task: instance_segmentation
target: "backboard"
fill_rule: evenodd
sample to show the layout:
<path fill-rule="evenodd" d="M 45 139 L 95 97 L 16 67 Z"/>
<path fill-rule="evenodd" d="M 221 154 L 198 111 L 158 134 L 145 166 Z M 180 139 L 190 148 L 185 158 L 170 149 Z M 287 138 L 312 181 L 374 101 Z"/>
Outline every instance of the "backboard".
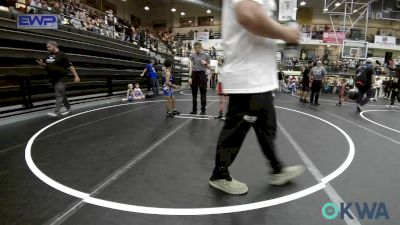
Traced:
<path fill-rule="evenodd" d="M 343 42 L 342 49 L 342 58 L 357 59 L 365 59 L 367 58 L 368 46 L 368 42 L 358 41 L 354 41 L 346 40 Z"/>

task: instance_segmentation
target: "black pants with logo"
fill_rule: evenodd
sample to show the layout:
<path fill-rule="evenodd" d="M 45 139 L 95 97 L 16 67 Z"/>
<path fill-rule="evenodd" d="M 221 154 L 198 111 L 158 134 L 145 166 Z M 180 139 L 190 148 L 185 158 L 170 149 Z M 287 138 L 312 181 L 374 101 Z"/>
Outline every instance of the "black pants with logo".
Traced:
<path fill-rule="evenodd" d="M 192 82 L 191 89 L 192 87 L 193 107 L 193 111 L 197 112 L 197 99 L 198 89 L 200 89 L 201 101 L 201 111 L 205 111 L 206 109 L 206 104 L 207 84 L 207 76 L 205 73 L 205 71 L 193 71 L 192 74 Z"/>
<path fill-rule="evenodd" d="M 254 128 L 258 141 L 264 154 L 269 161 L 274 173 L 280 173 L 282 167 L 275 154 L 274 140 L 276 133 L 276 118 L 272 94 L 270 91 L 265 93 L 249 94 L 230 94 L 229 104 L 225 123 L 220 134 L 218 141 L 216 153 L 215 166 L 211 180 L 220 179 L 225 179 L 230 180 L 231 178 L 229 174 L 228 168 L 233 162 L 239 151 L 248 131 L 252 127 Z"/>

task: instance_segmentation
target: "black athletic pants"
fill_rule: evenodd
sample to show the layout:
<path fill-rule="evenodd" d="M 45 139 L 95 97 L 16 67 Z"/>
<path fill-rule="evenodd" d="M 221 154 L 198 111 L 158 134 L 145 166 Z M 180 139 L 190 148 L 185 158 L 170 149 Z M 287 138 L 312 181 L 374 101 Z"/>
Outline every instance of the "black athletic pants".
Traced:
<path fill-rule="evenodd" d="M 197 99 L 198 89 L 200 89 L 201 101 L 201 111 L 204 112 L 205 112 L 206 108 L 206 104 L 207 84 L 207 76 L 205 73 L 205 71 L 193 71 L 192 74 L 192 82 L 191 89 L 192 87 L 193 107 L 193 111 L 196 112 L 197 112 Z"/>
<path fill-rule="evenodd" d="M 359 92 L 357 100 L 357 103 L 362 106 L 366 104 L 373 95 L 373 91 L 372 91 L 370 86 L 360 86 L 362 87 L 358 87 Z M 364 96 L 365 94 L 365 98 Z"/>
<path fill-rule="evenodd" d="M 235 159 L 248 132 L 251 126 L 253 127 L 256 133 L 258 141 L 262 149 L 264 154 L 269 161 L 274 173 L 280 173 L 281 169 L 281 165 L 275 154 L 274 140 L 276 133 L 276 120 L 275 111 L 273 103 L 273 99 L 271 91 L 266 93 L 250 94 L 230 94 L 229 104 L 225 123 L 219 137 L 216 153 L 215 166 L 211 180 L 220 179 L 224 179 L 231 180 L 228 169 Z M 256 121 L 249 121 L 252 119 Z"/>
<path fill-rule="evenodd" d="M 394 88 L 393 90 L 392 88 L 391 97 L 391 105 L 395 105 L 394 104 L 396 98 L 396 96 L 399 103 L 400 101 L 400 93 L 398 88 Z"/>
<path fill-rule="evenodd" d="M 319 95 L 321 91 L 322 85 L 322 81 L 320 80 L 313 80 L 311 90 L 310 103 L 314 103 L 316 104 L 318 103 Z"/>

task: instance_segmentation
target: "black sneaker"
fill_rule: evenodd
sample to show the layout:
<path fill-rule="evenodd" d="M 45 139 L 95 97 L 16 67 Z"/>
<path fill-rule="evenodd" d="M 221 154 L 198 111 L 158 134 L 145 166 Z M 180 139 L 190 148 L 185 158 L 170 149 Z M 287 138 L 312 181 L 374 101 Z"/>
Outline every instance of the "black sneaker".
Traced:
<path fill-rule="evenodd" d="M 167 112 L 166 117 L 167 118 L 173 118 L 174 117 L 173 113 L 169 112 Z"/>
<path fill-rule="evenodd" d="M 194 111 L 190 112 L 190 114 L 195 115 L 197 114 L 197 111 Z"/>
<path fill-rule="evenodd" d="M 336 106 L 341 106 L 341 103 L 337 103 Z"/>
<path fill-rule="evenodd" d="M 206 115 L 206 112 L 205 111 L 201 111 L 200 115 Z"/>
<path fill-rule="evenodd" d="M 302 99 L 300 99 L 299 102 L 304 102 L 304 100 Z"/>
<path fill-rule="evenodd" d="M 315 103 L 311 102 L 310 101 L 310 105 L 313 105 Z"/>
<path fill-rule="evenodd" d="M 314 103 L 315 106 L 319 106 L 321 104 L 317 103 Z"/>
<path fill-rule="evenodd" d="M 180 112 L 176 110 L 175 110 L 171 113 L 174 115 L 180 115 Z"/>
<path fill-rule="evenodd" d="M 213 117 L 217 119 L 222 119 L 223 118 L 223 114 L 221 111 L 218 115 L 218 116 Z"/>

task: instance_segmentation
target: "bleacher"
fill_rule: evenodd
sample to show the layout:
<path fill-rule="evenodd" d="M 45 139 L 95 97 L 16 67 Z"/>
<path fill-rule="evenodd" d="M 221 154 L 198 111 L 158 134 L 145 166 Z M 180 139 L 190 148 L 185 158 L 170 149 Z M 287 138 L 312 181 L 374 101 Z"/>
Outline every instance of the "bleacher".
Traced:
<path fill-rule="evenodd" d="M 44 58 L 47 54 L 46 47 L 47 41 L 52 40 L 57 42 L 61 50 L 67 54 L 74 65 L 81 79 L 81 83 L 73 84 L 72 79 L 67 91 L 67 96 L 94 96 L 109 96 L 119 91 L 126 90 L 128 83 L 140 83 L 142 89 L 146 89 L 148 83 L 146 79 L 140 76 L 147 62 L 152 58 L 162 63 L 164 58 L 156 53 L 143 50 L 133 44 L 91 32 L 78 29 L 70 26 L 60 25 L 58 30 L 17 30 L 16 25 L 16 14 L 0 11 L 0 114 L 9 113 L 11 109 L 15 111 L 37 107 L 47 104 L 54 98 L 54 91 L 48 80 L 46 70 L 37 65 L 35 60 Z M 173 69 L 177 82 L 179 85 L 181 67 L 180 62 L 175 60 L 175 65 L 178 70 Z M 160 75 L 162 67 L 160 63 L 155 67 Z"/>

